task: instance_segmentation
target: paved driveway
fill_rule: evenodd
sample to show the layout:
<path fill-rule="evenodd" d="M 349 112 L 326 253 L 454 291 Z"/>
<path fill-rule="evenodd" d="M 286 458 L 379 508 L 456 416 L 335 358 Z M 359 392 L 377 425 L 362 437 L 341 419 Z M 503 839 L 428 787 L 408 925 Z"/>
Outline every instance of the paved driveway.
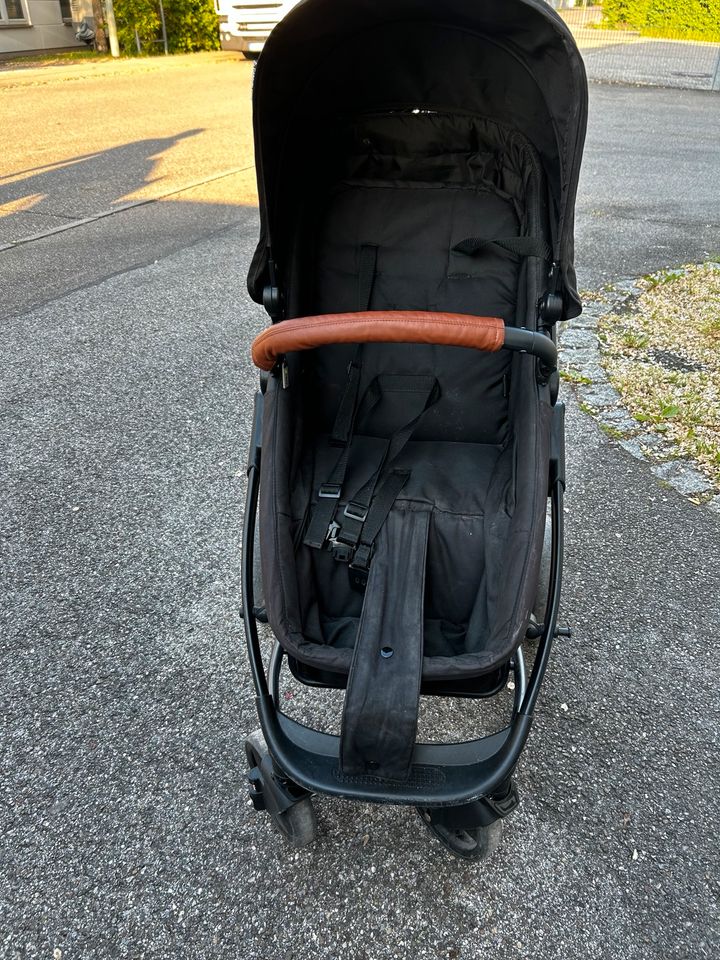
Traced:
<path fill-rule="evenodd" d="M 473 868 L 451 859 L 425 835 L 411 811 L 317 800 L 321 839 L 309 850 L 293 853 L 244 803 L 242 740 L 256 724 L 239 623 L 239 544 L 244 462 L 254 376 L 246 347 L 264 318 L 243 292 L 244 271 L 257 229 L 253 208 L 187 197 L 140 207 L 1 253 L 7 283 L 2 338 L 2 682 L 0 956 L 105 958 L 240 957 L 255 960 L 429 958 L 601 958 L 605 960 L 714 960 L 720 953 L 717 744 L 720 714 L 714 640 L 720 629 L 720 526 L 717 516 L 667 490 L 569 401 L 568 543 L 563 618 L 574 626 L 574 640 L 559 643 L 518 778 L 524 804 L 507 825 L 504 846 L 492 864 Z M 701 94 L 593 87 L 591 130 L 579 209 L 579 262 L 583 287 L 702 255 L 718 237 L 720 165 L 709 100 Z M 25 281 L 40 264 L 55 272 L 41 296 Z M 454 718 L 432 706 L 425 722 L 450 726 Z M 85 280 L 80 289 L 72 269 L 81 249 Z M 101 253 L 108 243 L 122 258 L 114 268 Z"/>

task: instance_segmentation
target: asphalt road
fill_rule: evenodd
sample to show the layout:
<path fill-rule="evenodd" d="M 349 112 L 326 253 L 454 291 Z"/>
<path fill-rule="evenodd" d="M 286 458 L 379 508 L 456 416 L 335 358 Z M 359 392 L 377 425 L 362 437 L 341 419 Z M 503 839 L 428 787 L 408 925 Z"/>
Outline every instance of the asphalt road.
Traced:
<path fill-rule="evenodd" d="M 0 790 L 0 956 L 14 958 L 93 958 L 243 957 L 252 960 L 447 958 L 638 960 L 715 960 L 720 953 L 717 742 L 720 719 L 717 660 L 710 646 L 720 630 L 720 523 L 716 515 L 668 490 L 569 401 L 568 538 L 563 617 L 575 630 L 574 641 L 559 644 L 518 777 L 524 803 L 507 825 L 503 847 L 491 864 L 473 868 L 451 859 L 426 836 L 412 812 L 317 799 L 321 836 L 313 848 L 293 853 L 244 802 L 243 739 L 256 723 L 239 619 L 239 546 L 244 464 L 254 378 L 247 345 L 265 320 L 244 292 L 244 273 L 257 231 L 256 212 L 231 176 L 223 196 L 203 197 L 204 187 L 0 251 L 2 334 L 2 634 Z M 700 93 L 593 87 L 591 125 L 578 214 L 578 263 L 582 287 L 701 257 L 718 247 L 720 213 L 719 99 Z M 178 113 L 174 127 L 141 130 L 139 139 L 171 138 L 201 121 Z M 453 725 L 454 716 L 431 706 L 424 722 Z M 122 163 L 109 164 L 104 180 L 123 179 Z M 249 83 L 250 68 L 237 63 L 239 85 Z"/>

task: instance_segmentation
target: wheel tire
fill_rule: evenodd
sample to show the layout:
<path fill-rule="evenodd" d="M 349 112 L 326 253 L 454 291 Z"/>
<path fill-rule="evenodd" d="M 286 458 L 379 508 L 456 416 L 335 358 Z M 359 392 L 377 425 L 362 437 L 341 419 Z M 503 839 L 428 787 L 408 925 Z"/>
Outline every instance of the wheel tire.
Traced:
<path fill-rule="evenodd" d="M 259 52 L 255 51 L 243 51 L 243 57 L 247 60 L 253 61 L 257 60 L 259 56 Z"/>
<path fill-rule="evenodd" d="M 317 822 L 311 797 L 305 797 L 283 812 L 273 817 L 274 824 L 290 845 L 297 848 L 310 844 L 317 838 Z"/>
<path fill-rule="evenodd" d="M 245 742 L 245 748 L 249 768 L 256 767 L 260 767 L 262 760 L 269 752 L 264 736 L 261 729 L 257 729 L 250 734 Z"/>
<path fill-rule="evenodd" d="M 499 847 L 502 836 L 502 820 L 498 819 L 488 826 L 480 826 L 469 829 L 452 829 L 431 822 L 429 811 L 424 808 L 417 808 L 420 817 L 428 830 L 449 852 L 460 859 L 478 861 L 490 859 Z"/>
<path fill-rule="evenodd" d="M 314 841 L 317 835 L 317 823 L 311 796 L 305 796 L 280 813 L 273 813 L 269 810 L 274 825 L 278 831 L 292 847 L 302 847 Z M 252 732 L 245 742 L 246 753 L 249 767 L 256 767 L 260 768 L 263 760 L 269 753 L 263 732 L 259 729 Z"/>

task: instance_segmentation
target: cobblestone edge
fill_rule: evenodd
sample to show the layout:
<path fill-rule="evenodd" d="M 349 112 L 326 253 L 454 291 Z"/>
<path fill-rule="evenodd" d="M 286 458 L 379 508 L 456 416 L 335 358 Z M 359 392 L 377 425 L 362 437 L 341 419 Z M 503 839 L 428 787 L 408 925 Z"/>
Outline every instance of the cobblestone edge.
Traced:
<path fill-rule="evenodd" d="M 720 493 L 706 476 L 689 460 L 681 456 L 676 446 L 669 441 L 649 431 L 629 413 L 623 404 L 621 396 L 612 385 L 602 364 L 602 353 L 597 331 L 599 317 L 611 314 L 623 315 L 631 311 L 642 290 L 635 280 L 625 279 L 602 291 L 601 299 L 586 302 L 581 316 L 566 323 L 559 337 L 560 368 L 575 391 L 582 410 L 592 415 L 610 441 L 617 444 L 638 460 L 647 462 L 654 476 L 694 503 L 720 514 Z"/>

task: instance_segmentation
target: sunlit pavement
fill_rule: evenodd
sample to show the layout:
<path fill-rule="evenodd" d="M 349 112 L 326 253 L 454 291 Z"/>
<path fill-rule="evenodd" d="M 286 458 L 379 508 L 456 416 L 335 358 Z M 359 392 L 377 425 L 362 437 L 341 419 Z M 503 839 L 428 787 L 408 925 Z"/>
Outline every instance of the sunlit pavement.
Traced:
<path fill-rule="evenodd" d="M 12 116 L 35 105 L 39 121 L 19 120 L 12 154 L 4 151 L 0 203 L 42 198 L 0 218 L 4 244 L 70 223 L 72 228 L 0 250 L 2 453 L 2 748 L 0 752 L 0 956 L 101 958 L 240 957 L 260 960 L 481 958 L 715 959 L 720 953 L 718 864 L 717 665 L 707 648 L 720 631 L 720 527 L 716 516 L 676 495 L 601 433 L 570 397 L 567 561 L 563 613 L 576 635 L 558 646 L 519 776 L 523 805 L 507 824 L 503 847 L 491 864 L 476 868 L 452 860 L 425 835 L 413 811 L 317 800 L 321 837 L 311 849 L 293 853 L 245 803 L 243 739 L 257 725 L 239 623 L 239 542 L 245 453 L 254 380 L 247 345 L 266 320 L 244 291 L 244 276 L 258 226 L 252 198 L 248 96 L 251 68 L 237 60 L 125 70 L 122 95 L 111 95 L 119 73 L 14 87 Z M 583 288 L 707 254 L 720 234 L 719 122 L 710 95 L 593 87 L 588 150 L 578 210 L 578 265 Z M 73 85 L 79 101 L 106 105 L 83 124 L 84 109 L 57 106 Z M 168 198 L 76 223 L 150 194 Z M 234 169 L 241 171 L 170 197 L 171 189 Z M 9 103 L 0 73 L 0 112 Z"/>

